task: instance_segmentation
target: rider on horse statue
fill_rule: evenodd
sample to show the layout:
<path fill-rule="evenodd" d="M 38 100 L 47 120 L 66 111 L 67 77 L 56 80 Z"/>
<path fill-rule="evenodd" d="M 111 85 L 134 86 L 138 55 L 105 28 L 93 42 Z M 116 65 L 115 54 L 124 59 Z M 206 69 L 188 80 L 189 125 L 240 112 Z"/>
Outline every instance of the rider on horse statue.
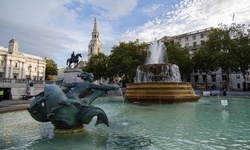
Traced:
<path fill-rule="evenodd" d="M 71 55 L 71 60 L 73 60 L 75 56 L 74 51 L 73 51 Z"/>
<path fill-rule="evenodd" d="M 78 65 L 78 57 L 82 57 L 80 53 L 75 55 L 74 50 L 71 55 L 71 58 L 67 59 L 66 66 L 67 64 L 69 68 L 71 68 L 71 64 L 74 63 L 76 64 L 73 68 Z"/>

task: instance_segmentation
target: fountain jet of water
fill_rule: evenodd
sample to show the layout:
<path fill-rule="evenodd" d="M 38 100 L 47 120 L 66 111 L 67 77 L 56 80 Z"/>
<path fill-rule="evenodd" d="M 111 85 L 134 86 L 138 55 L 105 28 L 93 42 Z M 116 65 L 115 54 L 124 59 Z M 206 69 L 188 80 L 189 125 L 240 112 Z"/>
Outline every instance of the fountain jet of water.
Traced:
<path fill-rule="evenodd" d="M 153 64 L 166 63 L 168 62 L 167 57 L 165 59 L 166 53 L 166 49 L 163 42 L 159 41 L 158 42 L 156 38 L 155 39 L 150 45 L 149 48 L 149 52 L 148 57 L 146 63 L 147 64 Z"/>

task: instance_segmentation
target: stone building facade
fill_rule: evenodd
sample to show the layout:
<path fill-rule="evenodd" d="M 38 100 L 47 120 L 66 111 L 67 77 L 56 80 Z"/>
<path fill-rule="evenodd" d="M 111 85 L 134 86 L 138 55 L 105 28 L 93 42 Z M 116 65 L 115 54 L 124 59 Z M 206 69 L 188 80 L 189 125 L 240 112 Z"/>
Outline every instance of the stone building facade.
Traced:
<path fill-rule="evenodd" d="M 27 93 L 28 92 L 33 95 L 35 95 L 43 91 L 45 76 L 45 72 L 46 60 L 38 56 L 28 54 L 19 52 L 18 49 L 18 41 L 14 38 L 9 41 L 8 49 L 2 46 L 0 46 L 0 89 L 4 89 L 4 99 L 21 99 L 23 95 Z M 31 87 L 29 86 L 32 81 L 32 85 Z"/>
<path fill-rule="evenodd" d="M 202 41 L 206 41 L 207 39 L 207 33 L 209 33 L 210 32 L 212 28 L 207 28 L 203 29 L 190 32 L 177 35 L 173 36 L 165 36 L 159 40 L 164 41 L 173 41 L 174 43 L 178 42 L 180 43 L 182 47 L 188 47 L 191 55 L 198 50 L 201 46 Z"/>
<path fill-rule="evenodd" d="M 10 47 L 6 48 L 0 46 L 0 78 L 6 78 L 23 79 L 40 80 L 45 80 L 45 72 L 46 60 L 40 57 L 28 54 L 22 53 L 18 51 L 18 41 L 14 38 L 9 41 L 9 46 Z"/>

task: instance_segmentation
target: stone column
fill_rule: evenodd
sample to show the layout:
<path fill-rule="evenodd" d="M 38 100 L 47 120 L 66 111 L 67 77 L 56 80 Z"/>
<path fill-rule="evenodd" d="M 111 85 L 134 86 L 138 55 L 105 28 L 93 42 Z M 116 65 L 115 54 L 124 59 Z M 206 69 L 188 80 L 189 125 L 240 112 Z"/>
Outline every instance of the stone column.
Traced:
<path fill-rule="evenodd" d="M 14 61 L 10 60 L 10 68 L 11 66 L 10 71 L 10 78 L 13 78 L 13 67 L 12 62 Z"/>
<path fill-rule="evenodd" d="M 8 77 L 9 73 L 9 62 L 8 58 L 6 58 L 5 71 L 5 78 L 10 78 Z"/>
<path fill-rule="evenodd" d="M 19 65 L 18 68 L 19 66 L 18 78 L 21 79 L 22 79 L 22 72 L 21 63 L 23 63 L 19 61 Z"/>
<path fill-rule="evenodd" d="M 25 66 L 23 61 L 22 64 L 22 78 L 25 79 L 26 79 L 25 74 Z"/>

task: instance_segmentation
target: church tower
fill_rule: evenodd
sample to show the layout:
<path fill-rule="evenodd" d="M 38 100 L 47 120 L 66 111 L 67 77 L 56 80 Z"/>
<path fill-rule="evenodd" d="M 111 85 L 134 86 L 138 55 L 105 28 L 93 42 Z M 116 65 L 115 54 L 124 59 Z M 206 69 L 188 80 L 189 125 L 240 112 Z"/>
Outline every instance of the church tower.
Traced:
<path fill-rule="evenodd" d="M 97 54 L 101 52 L 102 52 L 102 44 L 99 39 L 99 34 L 97 26 L 97 21 L 95 16 L 94 22 L 94 26 L 92 34 L 92 38 L 89 44 L 88 49 L 88 60 L 92 55 Z"/>

